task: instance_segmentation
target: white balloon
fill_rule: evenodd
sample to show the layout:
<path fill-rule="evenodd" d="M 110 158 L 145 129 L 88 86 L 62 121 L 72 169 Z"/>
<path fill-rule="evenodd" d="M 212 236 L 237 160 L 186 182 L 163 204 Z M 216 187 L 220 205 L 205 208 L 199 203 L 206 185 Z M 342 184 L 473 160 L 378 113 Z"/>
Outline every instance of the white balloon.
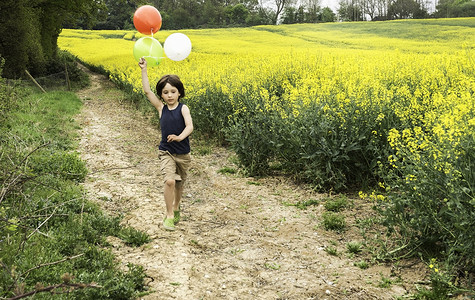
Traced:
<path fill-rule="evenodd" d="M 181 33 L 174 33 L 167 37 L 164 43 L 164 51 L 167 57 L 172 60 L 176 61 L 180 61 L 185 59 L 191 52 L 192 45 L 190 40 L 185 34 Z"/>

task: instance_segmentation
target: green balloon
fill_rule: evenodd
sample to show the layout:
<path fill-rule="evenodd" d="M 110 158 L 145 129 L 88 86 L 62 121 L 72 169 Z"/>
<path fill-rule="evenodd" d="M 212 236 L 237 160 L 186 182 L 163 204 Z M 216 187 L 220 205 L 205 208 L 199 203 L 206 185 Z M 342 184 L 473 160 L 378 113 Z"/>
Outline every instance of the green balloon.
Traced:
<path fill-rule="evenodd" d="M 143 37 L 138 40 L 135 43 L 133 51 L 133 55 L 137 62 L 143 57 L 144 57 L 147 62 L 147 66 L 153 67 L 159 65 L 161 61 L 164 57 L 164 53 L 163 48 L 159 41 L 152 37 Z"/>

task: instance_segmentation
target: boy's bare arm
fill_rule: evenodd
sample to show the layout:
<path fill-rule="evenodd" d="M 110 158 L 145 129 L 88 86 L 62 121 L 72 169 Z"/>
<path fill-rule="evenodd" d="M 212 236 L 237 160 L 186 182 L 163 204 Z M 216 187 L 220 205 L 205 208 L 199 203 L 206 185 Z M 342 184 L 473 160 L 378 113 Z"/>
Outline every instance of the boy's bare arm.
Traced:
<path fill-rule="evenodd" d="M 160 116 L 164 105 L 162 101 L 157 97 L 155 93 L 151 90 L 147 71 L 147 63 L 145 59 L 141 58 L 139 62 L 139 65 L 141 69 L 142 80 L 142 84 L 144 92 L 147 97 L 153 106 L 160 112 Z"/>

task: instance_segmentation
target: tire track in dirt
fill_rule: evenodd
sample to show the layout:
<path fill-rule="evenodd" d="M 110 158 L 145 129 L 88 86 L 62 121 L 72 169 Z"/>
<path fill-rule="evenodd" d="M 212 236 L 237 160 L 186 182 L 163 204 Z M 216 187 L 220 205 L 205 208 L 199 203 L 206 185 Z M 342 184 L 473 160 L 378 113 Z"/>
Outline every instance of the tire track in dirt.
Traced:
<path fill-rule="evenodd" d="M 151 292 L 141 299 L 392 299 L 406 293 L 404 282 L 410 282 L 421 276 L 419 270 L 408 278 L 400 274 L 403 283 L 383 289 L 376 286 L 382 275 L 388 278 L 395 272 L 389 266 L 375 265 L 364 271 L 356 267 L 353 260 L 344 255 L 332 256 L 325 252 L 325 248 L 337 240 L 339 252 L 344 253 L 345 243 L 355 237 L 328 232 L 320 228 L 322 206 L 313 206 L 305 210 L 284 206 L 283 202 L 293 203 L 322 197 L 280 178 L 254 179 L 218 173 L 223 166 L 230 166 L 229 153 L 223 149 L 214 149 L 212 154 L 200 156 L 194 153 L 192 140 L 192 164 L 182 203 L 182 220 L 174 232 L 165 231 L 161 226 L 165 210 L 157 151 L 160 134 L 159 129 L 151 125 L 150 120 L 124 101 L 127 97 L 103 76 L 89 72 L 92 86 L 77 93 L 85 105 L 77 119 L 81 126 L 79 150 L 90 171 L 85 183 L 89 199 L 96 201 L 109 213 L 124 215 L 123 223 L 148 233 L 152 240 L 144 246 L 133 248 L 127 246 L 117 238 L 109 238 L 112 250 L 124 269 L 128 263 L 143 265 L 149 279 L 147 283 Z"/>

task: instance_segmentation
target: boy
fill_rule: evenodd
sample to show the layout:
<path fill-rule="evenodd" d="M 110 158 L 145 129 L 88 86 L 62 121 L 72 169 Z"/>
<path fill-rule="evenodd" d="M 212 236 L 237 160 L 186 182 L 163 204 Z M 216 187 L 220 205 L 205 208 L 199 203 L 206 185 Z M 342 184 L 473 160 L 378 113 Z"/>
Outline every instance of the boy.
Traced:
<path fill-rule="evenodd" d="M 145 59 L 141 57 L 139 64 L 142 74 L 142 83 L 145 94 L 151 103 L 159 113 L 160 123 L 162 138 L 159 147 L 159 155 L 161 166 L 161 170 L 165 182 L 164 191 L 164 195 L 166 206 L 166 216 L 164 220 L 163 225 L 166 230 L 175 230 L 175 226 L 180 220 L 180 203 L 183 191 L 183 185 L 186 179 L 191 160 L 189 140 L 189 136 L 193 130 L 193 125 L 191 115 L 188 107 L 178 101 L 185 96 L 184 86 L 178 76 L 174 75 L 165 75 L 158 82 L 156 86 L 157 95 L 151 90 L 148 78 L 147 69 L 147 63 Z"/>

